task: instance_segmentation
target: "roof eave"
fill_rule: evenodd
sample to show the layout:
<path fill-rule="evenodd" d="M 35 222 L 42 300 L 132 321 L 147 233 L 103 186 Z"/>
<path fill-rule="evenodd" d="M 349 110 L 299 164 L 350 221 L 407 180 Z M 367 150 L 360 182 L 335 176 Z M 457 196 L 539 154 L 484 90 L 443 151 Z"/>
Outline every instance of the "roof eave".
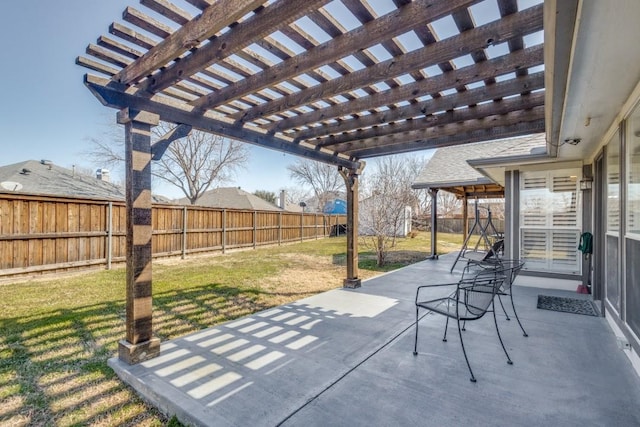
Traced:
<path fill-rule="evenodd" d="M 412 184 L 411 188 L 414 189 L 442 188 L 455 187 L 462 187 L 476 185 L 484 185 L 495 184 L 494 181 L 486 177 L 482 177 L 475 180 L 451 182 L 417 182 Z"/>
<path fill-rule="evenodd" d="M 539 163 L 549 161 L 552 157 L 547 153 L 541 153 L 539 154 L 534 154 L 509 156 L 494 158 L 471 159 L 466 161 L 468 164 L 480 172 L 484 174 L 479 168 L 486 167 L 502 167 L 506 166 Z"/>
<path fill-rule="evenodd" d="M 580 0 L 545 0 L 544 5 L 544 33 L 545 47 L 544 51 L 545 73 L 545 114 L 547 149 L 550 157 L 556 157 L 558 153 L 558 142 L 565 110 L 565 106 L 571 68 L 571 60 L 574 47 L 574 39 L 576 28 L 576 21 Z"/>

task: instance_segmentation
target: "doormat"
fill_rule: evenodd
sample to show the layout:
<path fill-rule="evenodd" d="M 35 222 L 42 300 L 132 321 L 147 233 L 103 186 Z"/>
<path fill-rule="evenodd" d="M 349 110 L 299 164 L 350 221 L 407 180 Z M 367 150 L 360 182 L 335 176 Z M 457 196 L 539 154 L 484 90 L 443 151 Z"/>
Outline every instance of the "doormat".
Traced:
<path fill-rule="evenodd" d="M 543 295 L 538 295 L 537 309 L 541 309 L 564 312 L 594 316 L 599 316 L 598 312 L 591 300 L 560 297 Z"/>

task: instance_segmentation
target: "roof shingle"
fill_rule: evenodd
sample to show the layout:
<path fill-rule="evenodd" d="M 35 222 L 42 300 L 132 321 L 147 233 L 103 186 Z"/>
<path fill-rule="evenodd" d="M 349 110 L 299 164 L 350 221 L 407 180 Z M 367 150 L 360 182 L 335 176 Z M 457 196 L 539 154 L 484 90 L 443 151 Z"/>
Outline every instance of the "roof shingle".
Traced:
<path fill-rule="evenodd" d="M 469 165 L 468 160 L 491 158 L 503 158 L 533 154 L 541 148 L 545 147 L 546 142 L 544 134 L 536 134 L 523 137 L 519 137 L 479 143 L 457 145 L 438 149 L 429 160 L 413 183 L 413 188 L 446 187 L 457 185 L 491 183 L 491 180 Z"/>

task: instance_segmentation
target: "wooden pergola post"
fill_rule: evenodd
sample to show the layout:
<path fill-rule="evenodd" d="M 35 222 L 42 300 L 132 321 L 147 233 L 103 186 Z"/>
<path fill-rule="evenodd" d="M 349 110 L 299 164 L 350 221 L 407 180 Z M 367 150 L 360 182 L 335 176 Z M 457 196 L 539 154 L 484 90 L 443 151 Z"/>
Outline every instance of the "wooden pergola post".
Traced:
<path fill-rule="evenodd" d="M 127 242 L 126 305 L 126 338 L 119 343 L 119 358 L 130 364 L 135 364 L 158 356 L 160 351 L 160 340 L 152 336 L 152 216 L 151 193 L 151 127 L 159 123 L 159 115 L 125 108 L 117 114 L 118 123 L 125 125 L 126 198 L 126 238 Z"/>
<path fill-rule="evenodd" d="M 431 255 L 427 258 L 433 260 L 438 259 L 437 248 L 437 197 L 438 189 L 432 188 L 428 189 L 429 194 L 432 199 L 431 212 Z"/>
<path fill-rule="evenodd" d="M 462 217 L 463 223 L 462 227 L 463 237 L 463 242 L 467 236 L 469 232 L 468 221 L 468 198 L 466 194 L 465 194 L 462 199 L 463 207 L 463 212 L 462 210 L 463 219 Z"/>
<path fill-rule="evenodd" d="M 347 275 L 343 282 L 343 287 L 348 288 L 357 288 L 361 286 L 361 279 L 358 278 L 358 241 L 357 237 L 358 229 L 358 195 L 359 181 L 358 176 L 361 171 L 355 169 L 339 168 L 340 173 L 345 182 L 347 197 Z"/>

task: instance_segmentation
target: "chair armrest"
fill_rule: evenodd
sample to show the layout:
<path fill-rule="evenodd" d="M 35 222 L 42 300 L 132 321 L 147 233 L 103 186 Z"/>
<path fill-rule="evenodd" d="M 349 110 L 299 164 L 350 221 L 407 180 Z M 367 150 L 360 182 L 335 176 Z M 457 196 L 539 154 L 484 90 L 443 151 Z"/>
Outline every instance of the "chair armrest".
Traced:
<path fill-rule="evenodd" d="M 418 286 L 416 289 L 416 295 L 415 300 L 416 304 L 418 303 L 420 291 L 423 289 L 430 288 L 441 287 L 454 286 L 458 286 L 460 282 L 455 282 L 451 283 L 435 284 L 424 285 Z"/>

